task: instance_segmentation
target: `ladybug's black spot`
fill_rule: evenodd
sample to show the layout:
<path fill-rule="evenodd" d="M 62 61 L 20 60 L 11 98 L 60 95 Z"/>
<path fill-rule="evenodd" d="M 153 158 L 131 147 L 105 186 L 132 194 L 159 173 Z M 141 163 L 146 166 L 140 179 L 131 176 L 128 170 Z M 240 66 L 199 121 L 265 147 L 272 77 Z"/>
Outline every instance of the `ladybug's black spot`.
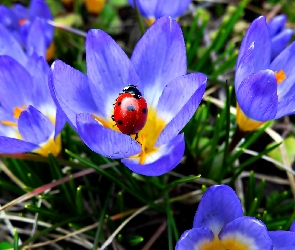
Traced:
<path fill-rule="evenodd" d="M 127 106 L 127 110 L 130 111 L 135 111 L 134 107 L 130 105 L 131 106 Z"/>
<path fill-rule="evenodd" d="M 120 120 L 119 120 L 116 122 L 120 125 L 122 125 L 124 123 Z"/>
<path fill-rule="evenodd" d="M 118 102 L 117 105 L 120 106 L 121 104 L 121 102 Z"/>
<path fill-rule="evenodd" d="M 146 108 L 143 108 L 142 111 L 143 114 L 146 114 L 147 111 Z"/>

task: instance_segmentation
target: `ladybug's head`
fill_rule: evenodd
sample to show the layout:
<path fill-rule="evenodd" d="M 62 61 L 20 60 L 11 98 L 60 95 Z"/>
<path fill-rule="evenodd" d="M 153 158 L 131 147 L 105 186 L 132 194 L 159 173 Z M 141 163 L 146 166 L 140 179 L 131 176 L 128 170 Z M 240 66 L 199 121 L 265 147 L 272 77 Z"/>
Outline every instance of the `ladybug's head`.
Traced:
<path fill-rule="evenodd" d="M 122 91 L 124 92 L 122 93 L 129 93 L 137 99 L 140 99 L 142 95 L 140 91 L 139 91 L 135 85 L 133 85 L 129 84 L 129 85 L 125 87 Z"/>

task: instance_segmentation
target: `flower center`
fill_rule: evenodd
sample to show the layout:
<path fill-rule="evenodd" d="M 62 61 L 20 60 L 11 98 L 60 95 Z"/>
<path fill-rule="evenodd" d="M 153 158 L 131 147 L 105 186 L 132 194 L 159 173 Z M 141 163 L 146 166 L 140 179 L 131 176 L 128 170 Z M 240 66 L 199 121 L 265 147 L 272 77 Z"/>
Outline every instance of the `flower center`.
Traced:
<path fill-rule="evenodd" d="M 221 241 L 218 237 L 215 237 L 213 241 L 211 242 L 206 242 L 202 244 L 201 245 L 199 248 L 201 250 L 249 250 L 249 247 L 243 243 L 240 242 L 235 239 L 226 239 Z"/>
<path fill-rule="evenodd" d="M 265 123 L 266 122 L 257 121 L 250 118 L 245 115 L 241 109 L 238 103 L 237 102 L 236 111 L 236 120 L 238 124 L 240 130 L 244 131 L 245 132 L 250 132 L 255 130 L 259 128 L 259 127 Z"/>
<path fill-rule="evenodd" d="M 159 149 L 155 147 L 156 143 L 160 134 L 166 125 L 165 121 L 163 120 L 158 116 L 157 115 L 156 110 L 152 108 L 148 108 L 149 112 L 148 113 L 147 121 L 143 129 L 138 133 L 138 137 L 137 140 L 141 145 L 142 150 L 140 154 L 129 157 L 132 158 L 139 158 L 139 163 L 143 165 L 146 161 L 147 156 L 155 152 Z M 132 138 L 135 139 L 135 135 L 132 135 Z"/>
<path fill-rule="evenodd" d="M 151 17 L 150 18 L 146 18 L 145 20 L 147 24 L 149 27 L 155 22 L 155 18 Z"/>
<path fill-rule="evenodd" d="M 60 133 L 54 141 L 54 139 L 53 137 L 51 138 L 47 141 L 41 144 L 39 148 L 33 151 L 33 152 L 43 156 L 46 157 L 47 157 L 49 153 L 51 153 L 55 156 L 57 156 L 61 151 L 61 136 Z"/>
<path fill-rule="evenodd" d="M 148 115 L 146 123 L 142 130 L 138 132 L 138 138 L 136 138 L 136 140 L 141 146 L 141 153 L 129 157 L 139 159 L 139 163 L 142 164 L 146 163 L 147 156 L 155 152 L 159 149 L 155 147 L 156 143 L 160 134 L 166 125 L 165 121 L 158 116 L 157 117 L 156 109 L 152 108 L 148 108 Z M 116 131 L 120 132 L 120 131 L 113 120 L 108 121 L 108 120 L 103 119 L 92 113 L 92 117 L 103 126 Z M 135 141 L 136 134 L 132 134 L 131 136 Z"/>
<path fill-rule="evenodd" d="M 23 104 L 22 107 L 15 107 L 13 111 L 13 115 L 15 119 L 19 119 L 20 116 L 22 112 L 23 111 L 27 108 L 26 105 Z M 17 127 L 17 123 L 10 121 L 3 120 L 2 119 L 1 124 L 8 126 L 12 126 Z"/>
<path fill-rule="evenodd" d="M 273 72 L 275 73 L 276 81 L 277 79 L 277 84 L 279 84 L 286 79 L 286 75 L 284 71 L 282 70 L 278 71 Z"/>

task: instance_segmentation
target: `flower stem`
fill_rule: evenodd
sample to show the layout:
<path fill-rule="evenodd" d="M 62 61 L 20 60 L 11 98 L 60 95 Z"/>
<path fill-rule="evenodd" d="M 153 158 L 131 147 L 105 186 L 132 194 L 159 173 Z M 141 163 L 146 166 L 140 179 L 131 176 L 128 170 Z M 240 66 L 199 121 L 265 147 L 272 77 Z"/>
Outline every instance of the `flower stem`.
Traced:
<path fill-rule="evenodd" d="M 136 11 L 136 14 L 139 25 L 142 35 L 145 33 L 145 29 L 143 23 L 142 18 L 139 11 L 136 1 L 137 0 L 133 0 L 134 2 L 134 7 Z"/>
<path fill-rule="evenodd" d="M 236 130 L 236 131 L 230 143 L 228 152 L 229 154 L 233 151 L 240 141 L 244 138 L 247 133 L 248 132 L 242 131 L 238 126 Z"/>

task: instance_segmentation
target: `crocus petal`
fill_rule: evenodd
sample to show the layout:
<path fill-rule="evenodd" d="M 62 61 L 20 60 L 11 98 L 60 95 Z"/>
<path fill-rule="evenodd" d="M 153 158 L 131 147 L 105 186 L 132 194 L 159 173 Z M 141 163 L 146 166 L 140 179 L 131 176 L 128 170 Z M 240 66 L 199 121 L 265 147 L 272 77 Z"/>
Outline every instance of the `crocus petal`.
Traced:
<path fill-rule="evenodd" d="M 3 136 L 0 136 L 0 153 L 7 154 L 12 154 L 21 153 L 30 152 L 39 147 L 38 145 L 20 140 L 19 139 L 11 138 Z"/>
<path fill-rule="evenodd" d="M 17 28 L 17 19 L 15 15 L 14 14 L 11 9 L 3 5 L 0 5 L 0 16 L 1 16 L 0 20 L 0 24 L 9 29 L 10 31 Z"/>
<path fill-rule="evenodd" d="M 54 129 L 54 125 L 53 124 L 48 117 L 44 115 L 39 111 L 32 106 L 29 106 L 27 109 L 22 112 L 19 118 L 18 123 L 18 128 L 21 135 L 24 140 L 35 144 L 40 144 L 47 141 L 53 133 Z"/>
<path fill-rule="evenodd" d="M 18 4 L 14 4 L 12 10 L 16 16 L 17 16 L 19 20 L 24 19 L 31 19 L 32 17 L 32 16 L 28 8 L 27 9 L 24 5 L 20 4 L 16 3 Z"/>
<path fill-rule="evenodd" d="M 271 58 L 272 60 L 276 58 L 287 46 L 287 45 L 291 39 L 293 35 L 294 31 L 291 29 L 285 29 L 281 32 L 271 40 L 272 48 L 272 54 Z"/>
<path fill-rule="evenodd" d="M 48 83 L 48 76 L 50 72 L 50 69 L 48 64 L 43 57 L 38 57 L 34 52 L 29 58 L 28 62 L 26 66 L 27 71 L 29 71 L 32 77 L 33 81 L 31 91 L 33 95 L 34 107 L 36 108 L 45 115 L 55 117 L 56 112 L 56 108 L 50 94 Z"/>
<path fill-rule="evenodd" d="M 34 22 L 32 24 L 28 34 L 27 41 L 27 50 L 28 54 L 32 54 L 34 52 L 39 56 L 45 57 L 46 49 L 46 43 L 44 33 L 44 21 L 38 18 L 36 18 Z"/>
<path fill-rule="evenodd" d="M 287 19 L 286 15 L 282 15 L 284 14 L 280 15 L 279 15 L 271 19 L 267 24 L 268 29 L 271 37 L 273 37 L 279 33 L 283 28 L 287 20 Z"/>
<path fill-rule="evenodd" d="M 291 226 L 290 229 L 290 231 L 295 232 L 295 221 L 294 221 Z"/>
<path fill-rule="evenodd" d="M 156 1 L 158 2 L 155 14 L 155 17 L 158 18 L 164 16 L 170 16 L 173 18 L 175 18 L 179 16 L 184 13 L 187 9 L 192 0 L 184 0 L 174 1 L 172 5 L 170 0 L 163 0 L 161 1 Z"/>
<path fill-rule="evenodd" d="M 20 64 L 25 65 L 27 61 L 27 58 L 21 46 L 9 32 L 6 28 L 1 25 L 0 26 L 0 32 L 1 36 L 0 41 L 0 55 L 5 55 L 10 56 L 20 63 Z"/>
<path fill-rule="evenodd" d="M 261 16 L 253 21 L 248 29 L 246 34 L 242 42 L 237 61 L 237 66 L 239 66 L 242 58 L 245 52 L 246 52 L 253 42 L 255 42 L 255 46 L 253 56 L 253 65 L 255 72 L 260 70 L 267 69 L 269 65 L 271 57 L 271 41 L 269 33 L 264 16 Z M 263 53 L 260 52 L 263 51 Z"/>
<path fill-rule="evenodd" d="M 149 18 L 153 18 L 155 15 L 156 9 L 158 2 L 157 0 L 148 0 L 150 1 L 142 0 L 136 0 L 137 7 L 139 10 L 139 11 L 141 14 L 142 15 Z M 134 0 L 128 0 L 129 4 L 134 8 Z"/>
<path fill-rule="evenodd" d="M 244 80 L 236 91 L 236 95 L 237 101 L 241 109 L 246 116 L 254 120 L 259 121 L 266 121 L 271 120 L 275 118 L 278 106 L 277 87 L 277 81 L 274 72 L 270 70 L 263 70 L 248 77 Z"/>
<path fill-rule="evenodd" d="M 295 110 L 295 94 L 292 94 L 294 95 L 284 99 L 280 101 L 279 100 L 277 113 L 275 119 L 278 119 L 284 116 L 293 114 Z"/>
<path fill-rule="evenodd" d="M 183 134 L 180 134 L 167 143 L 158 148 L 156 152 L 151 153 L 147 155 L 145 164 L 139 164 L 139 158 L 131 158 L 133 157 L 122 159 L 121 162 L 125 165 L 132 171 L 142 175 L 151 176 L 157 176 L 162 175 L 170 171 L 178 165 L 183 157 L 185 146 L 184 138 Z"/>
<path fill-rule="evenodd" d="M 164 129 L 161 133 L 156 143 L 156 147 L 166 143 L 176 136 L 188 122 L 196 111 L 200 103 L 205 91 L 207 78 L 206 76 L 200 73 L 194 73 L 181 77 L 180 77 L 168 84 L 164 90 L 160 98 L 159 103 L 157 109 L 158 114 L 161 118 L 165 118 L 166 122 L 168 123 Z"/>
<path fill-rule="evenodd" d="M 207 243 L 211 242 L 214 240 L 214 236 L 211 230 L 207 228 L 203 227 L 204 228 L 194 228 L 190 230 L 185 231 L 181 236 L 179 240 L 176 245 L 176 250 L 201 250 L 203 245 Z"/>
<path fill-rule="evenodd" d="M 67 121 L 67 118 L 64 113 L 60 108 L 57 108 L 56 113 L 56 118 L 55 131 L 54 138 L 55 140 L 58 135 L 59 135 L 62 130 L 64 126 Z"/>
<path fill-rule="evenodd" d="M 25 5 L 19 4 L 14 4 L 12 10 L 17 17 L 18 21 L 18 23 L 23 22 L 21 25 L 18 25 L 18 29 L 20 42 L 24 47 L 26 45 L 26 41 L 29 29 L 30 29 L 31 23 L 32 18 L 34 18 L 30 13 L 29 9 L 24 6 Z"/>
<path fill-rule="evenodd" d="M 39 17 L 45 19 L 45 21 L 49 20 L 53 20 L 53 17 L 49 8 L 49 7 L 44 0 L 31 0 L 30 7 L 29 6 L 30 14 L 34 17 Z M 47 47 L 49 46 L 52 41 L 53 38 L 54 28 L 53 26 L 46 23 L 45 23 L 43 32 L 44 31 L 45 32 L 46 42 Z"/>
<path fill-rule="evenodd" d="M 29 9 L 31 14 L 31 15 L 39 17 L 46 19 L 52 20 L 53 18 L 53 17 L 49 8 L 49 7 L 44 0 L 31 0 Z"/>
<path fill-rule="evenodd" d="M 197 211 L 194 218 L 193 228 L 205 227 L 210 228 L 213 232 L 216 237 L 223 227 L 228 223 L 244 215 L 243 213 L 240 201 L 236 194 L 229 186 L 225 185 L 214 185 L 209 188 L 204 194 L 201 200 Z"/>
<path fill-rule="evenodd" d="M 119 132 L 112 130 L 101 125 L 89 114 L 78 114 L 77 117 L 77 126 L 78 132 L 84 142 L 89 148 L 98 153 L 106 157 L 115 159 L 124 158 L 133 155 L 138 154 L 141 150 L 140 145 L 128 135 L 123 134 Z"/>
<path fill-rule="evenodd" d="M 272 242 L 268 234 L 267 228 L 262 222 L 254 218 L 250 217 L 241 217 L 227 224 L 222 230 L 219 235 L 219 237 L 226 249 L 231 250 L 240 250 L 244 249 L 253 250 L 261 250 L 259 249 L 268 250 L 272 250 Z"/>
<path fill-rule="evenodd" d="M 87 113 L 99 115 L 100 113 L 94 101 L 89 87 L 88 80 L 87 76 L 82 73 L 59 60 L 52 63 L 52 73 L 49 77 L 49 84 L 52 91 L 51 92 L 56 99 L 59 105 L 66 115 L 73 126 L 76 127 L 76 113 Z"/>
<path fill-rule="evenodd" d="M 155 22 L 147 31 L 140 40 L 134 50 L 131 60 L 140 79 L 144 88 L 144 97 L 150 107 L 156 108 L 158 101 L 165 86 L 171 81 L 179 76 L 186 74 L 187 67 L 186 66 L 186 52 L 185 45 L 181 29 L 178 23 L 174 20 L 168 17 L 162 17 Z"/>
<path fill-rule="evenodd" d="M 19 138 L 19 134 L 18 130 L 16 126 L 8 126 L 2 123 L 1 121 L 10 121 L 16 124 L 17 124 L 17 119 L 15 119 L 12 112 L 9 112 L 2 107 L 0 105 L 0 136 L 4 136 L 14 138 Z"/>
<path fill-rule="evenodd" d="M 275 59 L 270 65 L 270 69 L 274 71 L 279 71 L 283 70 L 286 76 L 286 79 L 281 82 L 278 86 L 278 91 L 279 100 L 282 100 L 289 97 L 294 95 L 295 85 L 295 76 L 294 72 L 295 58 L 295 42 L 294 42 L 289 46 L 281 53 Z"/>
<path fill-rule="evenodd" d="M 269 235 L 272 241 L 273 246 L 273 250 L 288 250 L 295 249 L 295 232 L 283 231 L 271 231 L 270 230 Z"/>
<path fill-rule="evenodd" d="M 165 87 L 159 100 L 157 107 L 157 114 L 168 124 L 180 111 L 184 106 L 188 102 L 201 86 L 203 91 L 198 94 L 198 102 L 200 102 L 204 91 L 204 87 L 206 83 L 206 75 L 199 73 L 194 73 L 187 75 L 176 78 L 167 85 Z"/>
<path fill-rule="evenodd" d="M 240 85 L 244 80 L 246 78 L 254 73 L 253 58 L 254 49 L 255 45 L 255 42 L 253 42 L 247 50 L 245 50 L 243 55 L 241 55 L 241 59 L 239 61 L 239 65 L 238 63 L 236 67 L 235 78 L 235 89 L 238 89 Z"/>
<path fill-rule="evenodd" d="M 33 98 L 32 89 L 33 85 L 32 82 L 32 78 L 25 68 L 12 58 L 8 56 L 0 56 L 0 102 L 3 108 L 13 113 L 14 108 L 32 104 Z"/>
<path fill-rule="evenodd" d="M 122 49 L 119 46 L 108 34 L 101 30 L 90 30 L 87 35 L 86 44 L 87 73 L 90 80 L 90 86 L 94 99 L 94 100 L 98 107 L 102 107 L 101 109 L 103 113 L 103 118 L 108 119 L 110 118 L 113 112 L 113 105 L 120 92 L 129 84 L 136 85 L 141 92 L 142 92 L 141 86 L 137 75 L 129 59 Z"/>

